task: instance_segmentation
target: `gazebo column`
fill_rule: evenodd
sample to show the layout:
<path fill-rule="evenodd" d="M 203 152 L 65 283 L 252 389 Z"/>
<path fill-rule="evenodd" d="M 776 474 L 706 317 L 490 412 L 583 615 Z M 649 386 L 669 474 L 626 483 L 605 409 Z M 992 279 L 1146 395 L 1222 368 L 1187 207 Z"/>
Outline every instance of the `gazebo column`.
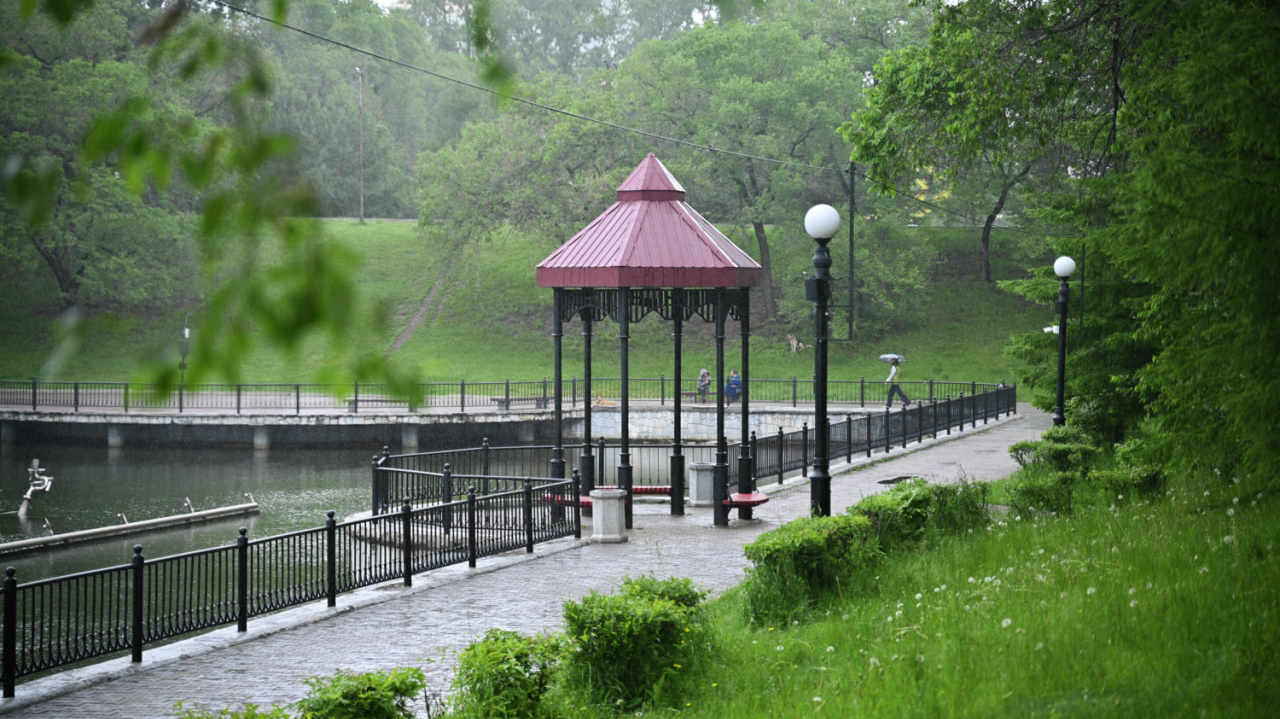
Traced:
<path fill-rule="evenodd" d="M 671 487 L 670 514 L 674 516 L 682 516 L 684 512 L 685 478 L 685 459 L 682 448 L 682 338 L 684 311 L 684 289 L 679 288 L 671 290 L 673 324 L 675 390 L 674 394 L 673 447 L 670 459 L 670 483 Z"/>
<path fill-rule="evenodd" d="M 741 400 L 742 404 L 741 419 L 740 450 L 738 461 L 738 493 L 751 494 L 755 491 L 753 476 L 753 459 L 750 453 L 750 437 L 749 428 L 750 420 L 749 401 L 750 393 L 749 352 L 750 323 L 749 316 L 749 290 L 742 287 L 740 297 L 741 366 L 742 388 Z M 748 520 L 753 518 L 752 505 L 738 506 L 738 519 Z"/>
<path fill-rule="evenodd" d="M 553 416 L 554 434 L 553 456 L 550 462 L 550 477 L 563 480 L 566 476 L 563 442 L 563 403 L 562 399 L 563 389 L 562 377 L 563 323 L 563 288 L 554 288 L 553 295 L 554 318 L 553 323 L 553 338 L 554 356 L 553 360 L 554 382 Z"/>
<path fill-rule="evenodd" d="M 565 479 L 566 467 L 563 444 L 563 410 L 562 353 L 564 288 L 555 288 L 553 294 L 554 319 L 553 323 L 554 367 L 554 410 L 553 414 L 554 434 L 553 454 L 550 464 L 550 476 L 554 479 Z M 562 521 L 565 512 L 563 494 L 557 490 L 561 500 L 553 504 L 552 513 L 554 521 Z"/>
<path fill-rule="evenodd" d="M 591 307 L 582 310 L 584 351 L 584 428 L 583 447 L 579 466 L 580 476 L 581 496 L 589 496 L 595 485 L 595 476 L 594 459 L 592 453 L 592 344 L 593 322 Z"/>
<path fill-rule="evenodd" d="M 621 417 L 619 463 L 617 467 L 617 479 L 619 488 L 626 492 L 624 503 L 624 525 L 626 529 L 633 529 L 633 505 L 632 468 L 630 464 L 629 439 L 629 322 L 631 289 L 623 286 L 618 293 L 618 318 L 620 330 L 621 374 L 621 396 L 620 401 Z"/>
<path fill-rule="evenodd" d="M 728 527 L 728 507 L 725 503 L 727 496 L 728 470 L 728 457 L 727 440 L 725 434 L 725 360 L 724 355 L 726 306 L 723 288 L 715 288 L 716 371 L 717 390 L 716 453 L 715 457 L 713 489 L 713 506 L 714 526 L 721 527 Z"/>

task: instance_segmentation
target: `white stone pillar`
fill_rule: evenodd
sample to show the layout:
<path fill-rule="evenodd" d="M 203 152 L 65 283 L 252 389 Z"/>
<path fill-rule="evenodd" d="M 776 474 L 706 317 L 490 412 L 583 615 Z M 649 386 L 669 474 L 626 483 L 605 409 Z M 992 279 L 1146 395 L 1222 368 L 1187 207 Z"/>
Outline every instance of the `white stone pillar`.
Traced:
<path fill-rule="evenodd" d="M 401 447 L 404 453 L 416 453 L 419 445 L 418 440 L 418 425 L 414 424 L 405 424 L 401 426 Z"/>
<path fill-rule="evenodd" d="M 253 443 L 254 450 L 267 450 L 270 446 L 270 442 L 268 430 L 265 426 L 259 426 L 254 428 Z"/>
<path fill-rule="evenodd" d="M 122 428 L 115 426 L 107 426 L 107 443 L 109 448 L 119 448 L 124 446 L 124 438 Z"/>
<path fill-rule="evenodd" d="M 696 507 L 708 507 L 713 505 L 714 499 L 714 477 L 715 465 L 708 463 L 694 463 L 689 466 L 688 477 L 689 505 Z"/>
<path fill-rule="evenodd" d="M 589 541 L 596 543 L 619 543 L 628 541 L 625 531 L 625 509 L 626 491 L 621 489 L 598 489 L 591 492 L 593 525 L 593 531 Z"/>

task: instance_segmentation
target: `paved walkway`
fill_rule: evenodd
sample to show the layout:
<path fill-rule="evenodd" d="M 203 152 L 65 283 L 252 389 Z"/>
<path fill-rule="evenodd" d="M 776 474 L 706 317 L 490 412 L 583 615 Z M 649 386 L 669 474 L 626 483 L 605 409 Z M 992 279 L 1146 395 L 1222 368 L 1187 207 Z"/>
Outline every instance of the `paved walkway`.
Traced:
<path fill-rule="evenodd" d="M 481 560 L 477 569 L 455 567 L 416 577 L 410 590 L 394 584 L 340 596 L 335 610 L 320 603 L 251 621 L 245 635 L 228 628 L 147 652 L 140 666 L 121 658 L 18 685 L 15 699 L 0 700 L 0 714 L 16 717 L 71 719 L 172 719 L 176 701 L 210 710 L 291 703 L 305 695 L 304 679 L 343 670 L 365 671 L 405 666 L 423 667 L 433 692 L 447 692 L 455 654 L 491 627 L 530 633 L 560 630 L 562 603 L 595 591 L 611 594 L 626 576 L 686 577 L 715 593 L 739 583 L 748 564 L 740 549 L 760 534 L 809 512 L 808 480 L 799 479 L 760 488 L 773 496 L 749 521 L 733 520 L 729 528 L 713 528 L 710 508 L 688 508 L 684 517 L 670 517 L 667 504 L 637 505 L 628 543 L 599 545 L 567 539 L 539 546 L 534 554 L 519 553 Z M 887 487 L 882 481 L 902 476 L 922 476 L 935 483 L 1003 478 L 1017 469 L 1006 449 L 1015 442 L 1035 438 L 1052 423 L 1049 416 L 1021 403 L 1019 414 L 934 440 L 847 464 L 833 462 L 832 505 L 835 512 Z"/>

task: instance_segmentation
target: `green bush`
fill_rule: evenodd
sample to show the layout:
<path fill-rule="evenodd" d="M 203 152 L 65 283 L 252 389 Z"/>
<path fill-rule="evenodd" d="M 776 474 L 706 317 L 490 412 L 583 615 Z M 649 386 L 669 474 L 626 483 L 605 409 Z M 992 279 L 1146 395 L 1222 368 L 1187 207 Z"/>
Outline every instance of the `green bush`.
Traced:
<path fill-rule="evenodd" d="M 1125 467 L 1113 470 L 1103 470 L 1092 472 L 1089 476 L 1089 484 L 1096 488 L 1106 497 L 1112 501 L 1135 496 L 1152 496 L 1162 494 L 1167 484 L 1167 477 L 1163 470 L 1149 466 Z"/>
<path fill-rule="evenodd" d="M 1039 440 L 1021 441 L 1010 446 L 1009 453 L 1022 469 L 1046 467 L 1055 471 L 1065 471 L 1078 470 L 1087 472 L 1098 451 L 1085 431 L 1076 427 L 1061 426 L 1051 428 L 1043 432 Z"/>
<path fill-rule="evenodd" d="M 671 577 L 666 579 L 660 579 L 650 576 L 643 576 L 638 578 L 625 577 L 620 592 L 625 595 L 647 600 L 669 601 L 688 609 L 694 609 L 700 606 L 707 595 L 707 591 L 694 585 L 691 579 Z"/>
<path fill-rule="evenodd" d="M 932 486 L 933 505 L 928 524 L 930 530 L 943 534 L 960 534 L 972 529 L 986 527 L 990 519 L 986 502 L 988 487 L 985 483 L 963 480 L 957 484 Z"/>
<path fill-rule="evenodd" d="M 1066 515 L 1071 513 L 1073 497 L 1078 479 L 1078 475 L 1071 472 L 1048 472 L 1028 475 L 1020 482 L 1009 487 L 1010 511 L 1017 516 L 1031 516 L 1042 513 L 1050 513 Z"/>
<path fill-rule="evenodd" d="M 453 682 L 454 693 L 450 708 L 453 716 L 471 718 L 525 717 L 530 718 L 551 716 L 542 701 L 553 684 L 562 642 L 558 637 L 544 636 L 530 637 L 514 631 L 491 629 L 480 639 L 472 643 L 460 654 Z"/>
<path fill-rule="evenodd" d="M 758 624 L 780 623 L 785 624 L 804 619 L 828 596 L 841 594 L 845 587 L 855 586 L 860 575 L 875 564 L 878 553 L 878 545 L 869 520 L 865 516 L 844 515 L 831 517 L 806 517 L 795 520 L 762 535 L 744 548 L 745 555 L 753 563 L 742 586 L 744 607 L 749 620 Z"/>
<path fill-rule="evenodd" d="M 285 708 L 273 705 L 269 710 L 263 711 L 257 705 L 249 704 L 240 710 L 233 710 L 225 708 L 216 712 L 195 708 L 186 708 L 180 700 L 175 707 L 178 719 L 291 719 L 290 715 Z"/>
<path fill-rule="evenodd" d="M 867 517 L 878 540 L 880 550 L 887 554 L 905 545 L 919 541 L 924 536 L 934 504 L 934 492 L 923 478 L 914 478 L 908 481 L 896 484 L 889 491 L 868 496 L 849 509 L 849 513 Z"/>
<path fill-rule="evenodd" d="M 309 691 L 306 697 L 296 703 L 301 719 L 413 719 L 414 714 L 409 707 L 410 700 L 423 691 L 426 685 L 425 675 L 420 669 L 402 667 L 389 670 L 364 673 L 348 673 L 339 671 L 329 678 L 311 677 L 306 680 Z"/>
<path fill-rule="evenodd" d="M 580 601 L 564 603 L 567 644 L 561 675 L 565 691 L 579 693 L 590 703 L 625 711 L 637 710 L 647 704 L 672 705 L 705 668 L 715 648 L 700 605 L 685 603 L 702 593 L 681 581 L 627 580 L 618 594 L 604 595 L 592 592 Z"/>

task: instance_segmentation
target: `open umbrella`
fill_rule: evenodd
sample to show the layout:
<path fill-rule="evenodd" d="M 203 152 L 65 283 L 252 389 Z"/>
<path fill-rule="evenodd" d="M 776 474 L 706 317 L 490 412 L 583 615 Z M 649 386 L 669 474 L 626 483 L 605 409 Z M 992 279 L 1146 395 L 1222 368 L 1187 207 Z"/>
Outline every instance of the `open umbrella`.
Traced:
<path fill-rule="evenodd" d="M 900 363 L 905 361 L 905 357 L 901 355 L 893 353 L 886 353 L 879 356 L 879 360 L 890 363 L 896 361 Z"/>

